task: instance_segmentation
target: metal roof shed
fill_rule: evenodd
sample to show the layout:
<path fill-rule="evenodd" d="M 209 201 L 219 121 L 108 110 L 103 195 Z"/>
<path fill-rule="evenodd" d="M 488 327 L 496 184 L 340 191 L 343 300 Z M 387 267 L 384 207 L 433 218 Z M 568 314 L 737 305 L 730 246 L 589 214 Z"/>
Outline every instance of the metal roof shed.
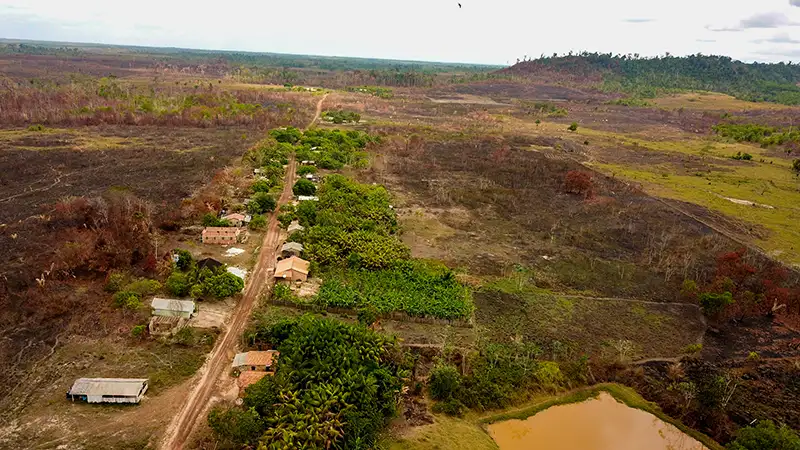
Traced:
<path fill-rule="evenodd" d="M 152 315 L 159 316 L 166 316 L 191 318 L 195 311 L 195 302 L 190 300 L 167 299 L 155 297 L 151 302 Z"/>
<path fill-rule="evenodd" d="M 102 378 L 81 378 L 76 380 L 71 388 L 67 393 L 67 398 L 74 401 L 76 400 L 91 403 L 139 403 L 147 390 L 148 386 L 148 379 Z"/>

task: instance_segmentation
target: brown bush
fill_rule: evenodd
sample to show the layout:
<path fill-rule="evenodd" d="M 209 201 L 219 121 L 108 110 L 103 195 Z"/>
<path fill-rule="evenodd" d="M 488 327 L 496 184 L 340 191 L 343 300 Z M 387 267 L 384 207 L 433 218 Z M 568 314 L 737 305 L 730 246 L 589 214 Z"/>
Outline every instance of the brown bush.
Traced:
<path fill-rule="evenodd" d="M 586 171 L 572 170 L 567 172 L 564 179 L 565 192 L 570 194 L 583 195 L 588 198 L 593 197 L 593 189 L 592 174 Z"/>

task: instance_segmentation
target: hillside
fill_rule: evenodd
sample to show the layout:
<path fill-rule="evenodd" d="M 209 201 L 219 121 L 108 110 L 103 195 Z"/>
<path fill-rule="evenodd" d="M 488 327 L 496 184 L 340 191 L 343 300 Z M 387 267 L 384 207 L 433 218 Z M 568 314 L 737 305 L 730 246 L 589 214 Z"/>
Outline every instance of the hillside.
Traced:
<path fill-rule="evenodd" d="M 511 67 L 497 71 L 497 75 L 531 76 L 555 73 L 570 79 L 585 81 L 598 81 L 604 90 L 619 91 L 635 96 L 651 98 L 669 91 L 684 90 L 714 91 L 728 94 L 740 99 L 750 101 L 767 101 L 790 105 L 800 104 L 800 66 L 782 63 L 774 64 L 746 63 L 723 56 L 692 55 L 685 57 L 668 56 L 651 58 L 643 58 L 638 55 L 618 55 L 585 52 L 576 55 L 554 56 L 519 62 Z"/>

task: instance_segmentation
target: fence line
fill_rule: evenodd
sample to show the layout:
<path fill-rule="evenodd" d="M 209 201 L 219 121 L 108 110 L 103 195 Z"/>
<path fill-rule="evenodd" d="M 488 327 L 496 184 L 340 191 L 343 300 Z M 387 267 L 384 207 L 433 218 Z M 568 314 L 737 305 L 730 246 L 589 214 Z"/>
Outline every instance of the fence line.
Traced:
<path fill-rule="evenodd" d="M 473 324 L 470 320 L 456 319 L 443 319 L 425 316 L 413 316 L 403 312 L 396 311 L 389 313 L 377 313 L 378 319 L 393 320 L 407 322 L 442 325 L 447 325 L 462 328 L 473 328 Z M 313 304 L 304 304 L 276 299 L 270 299 L 268 303 L 278 306 L 284 306 L 304 310 L 310 310 L 318 312 L 324 312 L 354 316 L 358 314 L 357 310 L 349 308 L 329 307 Z"/>

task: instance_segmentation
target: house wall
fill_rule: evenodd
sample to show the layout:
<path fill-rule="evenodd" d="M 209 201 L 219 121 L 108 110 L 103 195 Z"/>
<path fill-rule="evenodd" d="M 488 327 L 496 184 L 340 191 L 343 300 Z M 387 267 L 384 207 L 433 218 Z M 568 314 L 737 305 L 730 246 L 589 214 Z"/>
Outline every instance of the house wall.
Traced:
<path fill-rule="evenodd" d="M 254 365 L 256 366 L 248 365 L 241 365 L 243 366 L 238 366 L 237 368 L 240 372 L 249 371 L 257 371 L 266 372 L 270 370 L 270 367 L 263 365 Z"/>
<path fill-rule="evenodd" d="M 231 244 L 238 243 L 238 237 L 232 236 L 202 236 L 202 242 L 208 244 L 217 244 L 226 245 Z"/>
<path fill-rule="evenodd" d="M 114 396 L 116 397 L 108 396 L 87 396 L 87 402 L 90 403 L 139 403 L 141 397 L 135 396 Z"/>
<path fill-rule="evenodd" d="M 159 309 L 153 309 L 152 314 L 156 316 L 175 317 L 180 317 L 188 319 L 192 316 L 190 313 L 183 311 L 179 311 Z"/>

